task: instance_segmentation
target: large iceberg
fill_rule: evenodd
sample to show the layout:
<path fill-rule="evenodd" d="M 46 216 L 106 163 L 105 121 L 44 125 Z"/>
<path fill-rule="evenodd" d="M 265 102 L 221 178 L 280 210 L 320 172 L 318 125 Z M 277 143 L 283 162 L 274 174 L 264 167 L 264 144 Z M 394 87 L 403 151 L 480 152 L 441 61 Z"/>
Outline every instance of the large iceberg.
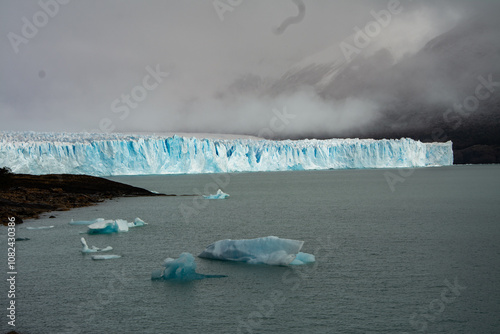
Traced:
<path fill-rule="evenodd" d="M 284 239 L 273 236 L 260 238 L 236 240 L 227 239 L 218 241 L 208 246 L 198 257 L 211 259 L 244 262 L 254 264 L 285 265 L 298 265 L 307 263 L 311 263 L 315 261 L 314 255 L 300 252 L 304 242 L 298 240 Z"/>
<path fill-rule="evenodd" d="M 453 165 L 452 143 L 424 143 L 406 138 L 397 140 L 348 139 L 310 140 L 290 140 L 278 141 L 247 139 L 204 139 L 173 136 L 169 137 L 150 135 L 48 133 L 23 132 L 1 132 L 0 137 L 0 166 L 10 167 L 15 173 L 42 174 L 67 173 L 72 174 L 85 174 L 97 176 L 160 174 L 215 173 L 266 171 L 341 169 L 356 168 L 403 168 Z"/>
<path fill-rule="evenodd" d="M 168 258 L 163 262 L 164 269 L 160 270 L 153 271 L 151 278 L 153 280 L 163 280 L 186 281 L 198 280 L 206 278 L 213 278 L 228 277 L 224 275 L 207 275 L 196 273 L 196 263 L 194 258 L 192 254 L 185 252 L 180 255 L 178 259 Z"/>

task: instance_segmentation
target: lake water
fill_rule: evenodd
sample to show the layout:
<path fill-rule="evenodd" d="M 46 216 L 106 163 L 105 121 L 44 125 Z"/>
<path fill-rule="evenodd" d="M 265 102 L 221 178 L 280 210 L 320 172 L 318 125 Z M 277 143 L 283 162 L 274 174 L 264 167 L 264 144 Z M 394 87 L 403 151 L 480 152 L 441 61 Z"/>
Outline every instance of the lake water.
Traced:
<path fill-rule="evenodd" d="M 105 202 L 97 206 L 56 213 L 56 219 L 48 219 L 49 214 L 17 227 L 17 236 L 32 239 L 17 243 L 16 330 L 21 333 L 416 333 L 500 333 L 500 165 L 487 166 L 460 166 L 420 169 L 412 171 L 384 170 L 353 170 L 253 173 L 222 175 L 183 175 L 116 177 L 110 179 L 166 193 L 187 194 L 216 190 L 215 182 L 217 178 L 231 198 L 224 200 L 203 200 L 198 197 L 122 198 Z M 199 274 L 223 274 L 229 277 L 182 283 L 151 281 L 151 272 L 160 268 L 164 259 L 187 251 L 197 256 L 208 245 L 217 240 L 261 237 L 270 235 L 306 241 L 302 251 L 316 254 L 316 264 L 290 268 L 196 259 Z M 80 239 L 86 226 L 69 226 L 69 220 L 91 220 L 99 217 L 133 219 L 138 216 L 150 224 L 116 235 L 84 235 L 89 245 L 114 247 L 112 254 L 123 255 L 119 260 L 96 261 L 81 253 Z M 7 253 L 6 228 L 1 228 L 0 247 Z M 8 285 L 3 284 L 2 307 L 6 315 Z M 27 230 L 25 226 L 42 226 L 55 225 L 51 230 Z M 0 327 L 2 333 L 11 330 L 4 314 Z"/>

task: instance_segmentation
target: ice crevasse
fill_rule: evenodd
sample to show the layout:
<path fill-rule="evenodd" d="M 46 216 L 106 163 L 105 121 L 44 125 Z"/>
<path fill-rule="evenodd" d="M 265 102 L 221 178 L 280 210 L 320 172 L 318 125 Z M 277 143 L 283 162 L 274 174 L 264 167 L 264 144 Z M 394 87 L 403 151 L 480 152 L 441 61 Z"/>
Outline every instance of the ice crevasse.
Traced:
<path fill-rule="evenodd" d="M 0 166 L 10 167 L 15 173 L 40 174 L 54 174 L 58 173 L 85 174 L 97 176 L 163 174 L 216 173 L 270 171 L 338 169 L 361 168 L 403 168 L 453 165 L 452 143 L 424 143 L 410 139 L 386 140 L 361 139 L 295 140 L 274 141 L 251 139 L 204 139 L 173 136 L 107 134 L 8 132 L 0 132 Z"/>

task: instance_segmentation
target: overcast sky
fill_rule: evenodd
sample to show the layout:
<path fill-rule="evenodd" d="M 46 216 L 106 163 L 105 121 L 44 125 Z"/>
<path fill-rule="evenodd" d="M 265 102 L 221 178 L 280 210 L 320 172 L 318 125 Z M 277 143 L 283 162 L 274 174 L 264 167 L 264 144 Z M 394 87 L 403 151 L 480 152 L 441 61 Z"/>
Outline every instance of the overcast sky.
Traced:
<path fill-rule="evenodd" d="M 271 101 L 250 101 L 237 112 L 213 103 L 216 94 L 222 92 L 241 75 L 250 74 L 277 78 L 293 66 L 330 48 L 338 49 L 341 42 L 355 33 L 355 27 L 363 27 L 373 19 L 371 11 L 387 10 L 389 1 L 369 0 L 302 1 L 283 0 L 131 1 L 75 0 L 55 6 L 55 0 L 28 1 L 5 0 L 0 2 L 1 57 L 0 62 L 0 130 L 67 131 L 99 130 L 110 131 L 210 131 L 231 132 L 231 124 L 240 127 L 250 124 L 248 131 L 255 133 L 263 123 L 261 110 L 272 115 L 273 108 L 286 107 L 286 103 L 275 103 Z M 372 45 L 388 48 L 397 57 L 416 51 L 427 41 L 450 28 L 465 16 L 473 12 L 489 11 L 486 4 L 479 6 L 471 1 L 402 1 L 399 15 L 394 15 L 389 26 L 376 36 Z M 216 123 L 205 129 L 204 122 L 212 117 L 222 124 L 219 130 Z M 288 26 L 285 19 L 297 16 L 300 8 L 301 15 Z M 301 97 L 295 97 L 295 102 L 302 103 Z M 47 3 L 44 13 L 40 3 Z"/>

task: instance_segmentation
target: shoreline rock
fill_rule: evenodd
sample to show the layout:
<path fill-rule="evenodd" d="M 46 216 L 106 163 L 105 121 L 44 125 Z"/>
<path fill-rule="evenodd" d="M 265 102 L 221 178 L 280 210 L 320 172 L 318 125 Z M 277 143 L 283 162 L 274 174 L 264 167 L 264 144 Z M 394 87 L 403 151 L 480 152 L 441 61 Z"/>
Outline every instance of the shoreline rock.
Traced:
<path fill-rule="evenodd" d="M 1 222 L 5 225 L 8 221 L 8 217 L 16 216 L 16 221 L 20 222 L 24 219 L 37 219 L 41 213 L 55 211 L 65 211 L 75 208 L 95 205 L 105 200 L 120 197 L 159 196 L 168 196 L 164 194 L 157 194 L 144 189 L 94 176 L 65 174 L 34 175 L 22 174 L 9 174 L 7 178 L 0 179 L 0 214 Z"/>

